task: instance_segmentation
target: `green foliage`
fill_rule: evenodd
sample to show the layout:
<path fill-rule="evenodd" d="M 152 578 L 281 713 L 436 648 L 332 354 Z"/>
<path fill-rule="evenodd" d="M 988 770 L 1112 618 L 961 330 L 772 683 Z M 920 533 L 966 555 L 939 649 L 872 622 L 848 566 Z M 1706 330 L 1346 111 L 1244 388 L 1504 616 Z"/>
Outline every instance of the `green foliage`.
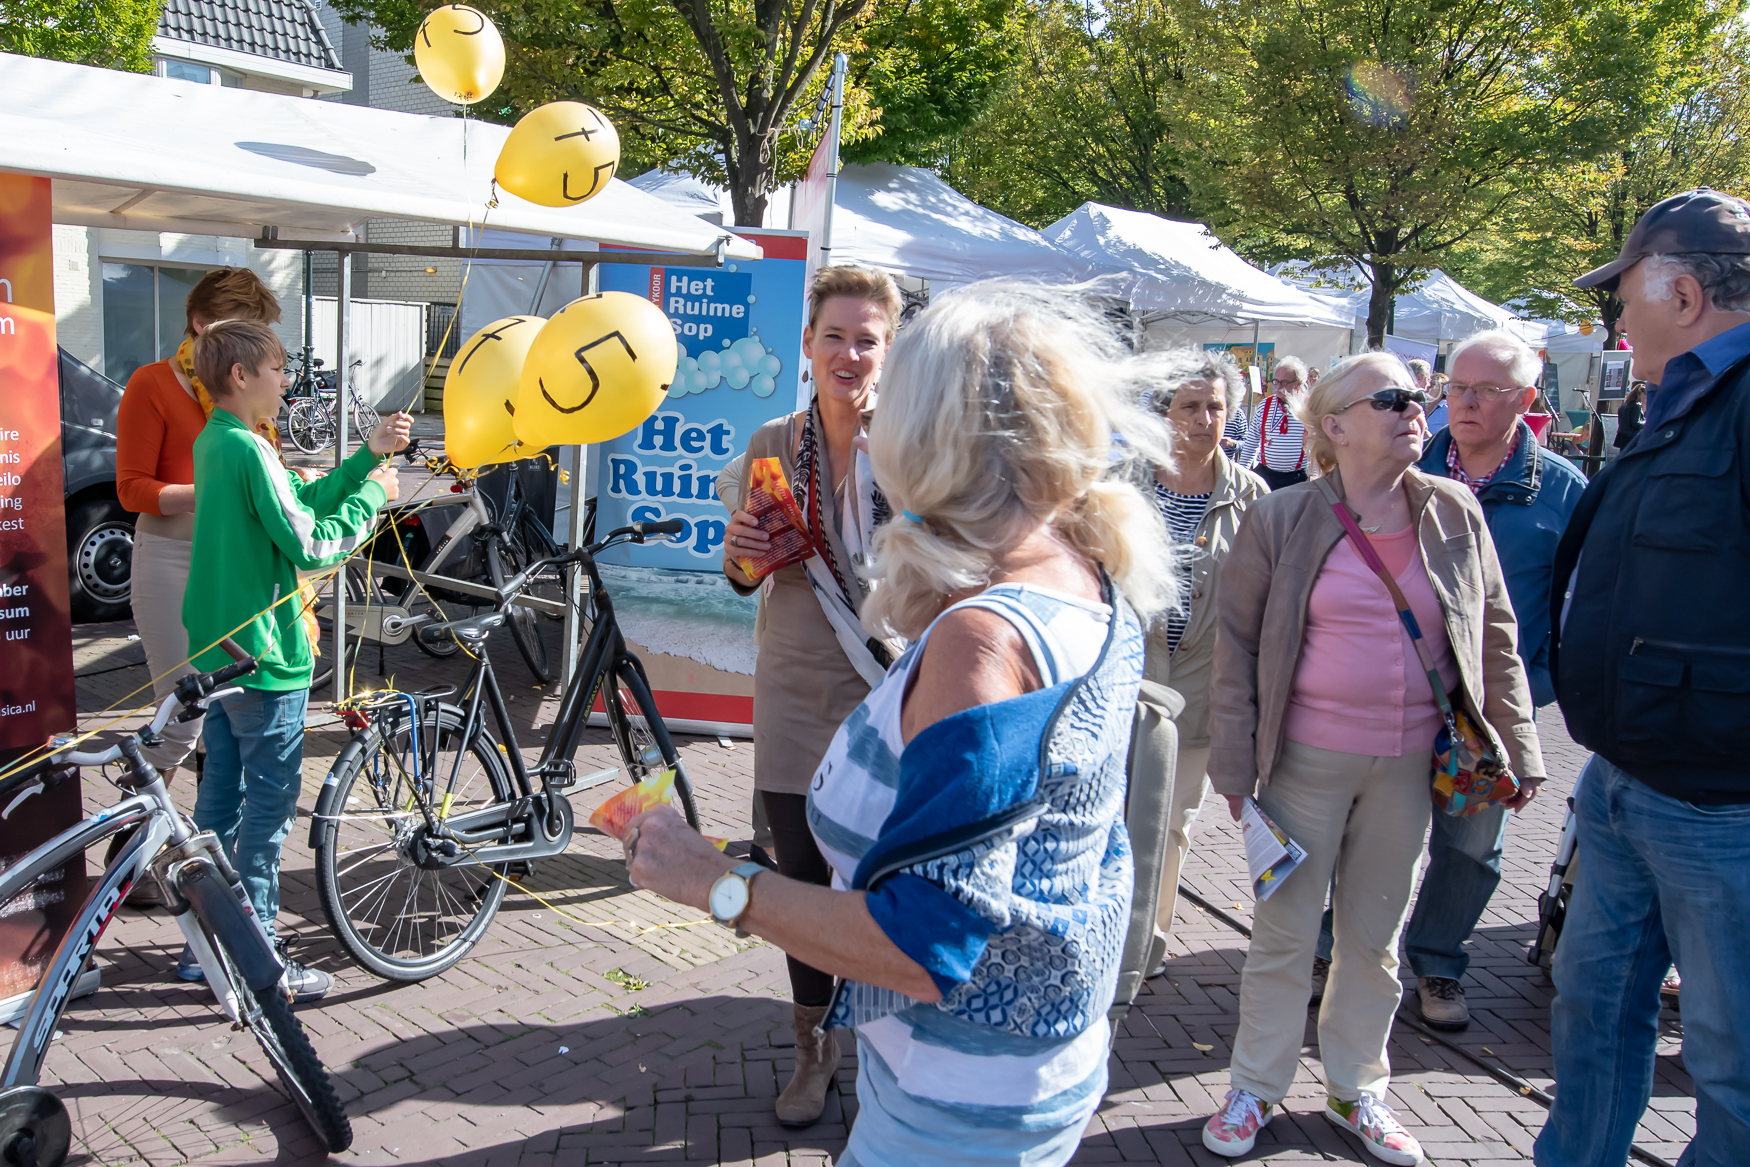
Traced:
<path fill-rule="evenodd" d="M 1741 22 L 1728 25 L 1707 42 L 1703 52 L 1641 80 L 1660 94 L 1657 113 L 1644 128 L 1596 157 L 1553 168 L 1518 193 L 1493 231 L 1452 265 L 1475 289 L 1491 298 L 1522 303 L 1529 314 L 1580 323 L 1602 321 L 1614 342 L 1621 308 L 1613 294 L 1597 289 L 1574 289 L 1572 279 L 1615 258 L 1635 220 L 1653 204 L 1673 194 L 1704 185 L 1747 196 L 1750 189 L 1750 33 Z"/>
<path fill-rule="evenodd" d="M 151 49 L 161 10 L 161 0 L 0 0 L 0 52 L 140 73 L 152 72 Z"/>
<path fill-rule="evenodd" d="M 1600 153 L 1638 132 L 1659 110 L 1660 88 L 1645 82 L 1677 62 L 1694 60 L 1724 9 L 1709 0 L 1622 0 L 1577 7 L 1558 0 L 1502 0 L 1486 5 L 1454 0 L 1324 0 L 1315 7 L 1288 0 L 1177 0 L 1197 56 L 1211 66 L 1189 90 L 1178 137 L 1196 202 L 1223 238 L 1257 258 L 1346 258 L 1364 267 L 1374 283 L 1367 331 L 1377 344 L 1394 295 L 1461 245 L 1473 244 L 1499 222 L 1520 190 L 1551 170 Z"/>
<path fill-rule="evenodd" d="M 1030 225 L 1044 226 L 1089 200 L 1184 218 L 1191 207 L 1174 127 L 1189 64 L 1178 21 L 1166 0 L 1113 0 L 1100 6 L 1074 0 L 1045 0 L 1028 27 L 1018 63 L 990 111 L 956 140 L 945 168 L 946 178 L 971 198 Z"/>
<path fill-rule="evenodd" d="M 730 188 L 737 224 L 759 224 L 771 188 L 802 173 L 813 143 L 785 130 L 792 121 L 811 112 L 826 82 L 833 52 L 845 51 L 853 61 L 842 126 L 847 158 L 911 159 L 979 114 L 1006 65 L 1010 0 L 603 0 L 476 0 L 500 28 L 509 58 L 503 86 L 482 115 L 508 121 L 549 100 L 581 100 L 600 107 L 614 120 L 622 141 L 622 174 L 630 175 L 660 164 Z M 378 46 L 406 52 L 429 4 L 414 0 L 337 0 L 334 7 L 348 21 L 367 21 L 381 29 Z"/>

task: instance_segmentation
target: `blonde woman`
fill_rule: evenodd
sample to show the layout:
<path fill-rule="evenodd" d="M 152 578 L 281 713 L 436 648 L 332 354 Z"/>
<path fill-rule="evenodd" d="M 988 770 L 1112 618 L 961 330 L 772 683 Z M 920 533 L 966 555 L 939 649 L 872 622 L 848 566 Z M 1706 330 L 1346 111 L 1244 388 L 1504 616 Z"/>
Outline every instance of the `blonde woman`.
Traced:
<path fill-rule="evenodd" d="M 1135 877 L 1123 821 L 1126 753 L 1144 654 L 1144 624 L 1176 591 L 1166 532 L 1131 479 L 1169 458 L 1161 420 L 1140 406 L 1144 385 L 1100 316 L 1060 289 L 991 281 L 940 300 L 910 324 L 892 352 L 870 438 L 871 460 L 897 515 L 879 534 L 866 622 L 914 643 L 835 735 L 809 790 L 809 821 L 834 877 L 831 890 L 732 864 L 664 807 L 637 820 L 627 846 L 632 880 L 763 938 L 843 981 L 825 1025 L 858 1029 L 860 1111 L 839 1167 L 1067 1163 L 1104 1091 L 1111 1006 Z"/>
<path fill-rule="evenodd" d="M 1191 832 L 1209 785 L 1206 772 L 1209 753 L 1209 700 L 1217 629 L 1216 608 L 1224 562 L 1245 514 L 1269 489 L 1261 478 L 1226 457 L 1220 443 L 1229 414 L 1238 407 L 1246 389 L 1242 372 L 1227 354 L 1185 349 L 1158 355 L 1157 382 L 1148 403 L 1167 423 L 1173 446 L 1174 462 L 1154 467 L 1151 486 L 1160 521 L 1185 558 L 1188 570 L 1181 576 L 1177 606 L 1155 621 L 1148 636 L 1145 680 L 1169 686 L 1185 703 L 1176 719 L 1177 746 L 1170 752 L 1159 729 L 1164 712 L 1142 703 L 1132 753 L 1132 781 L 1165 785 L 1169 759 L 1176 777 L 1169 805 L 1167 854 L 1162 868 L 1156 920 L 1159 933 L 1171 932 L 1179 875 L 1190 844 Z M 1164 962 L 1151 975 L 1165 972 Z"/>
<path fill-rule="evenodd" d="M 839 725 L 863 700 L 891 662 L 890 651 L 863 628 L 858 615 L 868 593 L 863 574 L 875 529 L 891 513 L 858 446 L 902 306 L 893 279 L 874 269 L 839 264 L 818 270 L 811 288 L 803 344 L 816 394 L 807 409 L 769 422 L 754 432 L 738 468 L 739 483 L 726 536 L 723 573 L 739 593 L 763 589 L 755 633 L 759 647 L 754 695 L 755 790 L 782 875 L 824 887 L 831 877 L 805 818 L 807 784 Z M 793 956 L 788 960 L 796 1038 L 794 1071 L 775 1103 L 775 1115 L 783 1125 L 802 1126 L 818 1120 L 841 1057 L 835 1036 L 821 1031 L 833 978 Z M 748 510 L 748 461 L 776 457 L 823 553 L 784 567 L 757 582 L 744 574 L 737 560 L 762 554 L 771 541 Z"/>
<path fill-rule="evenodd" d="M 1211 781 L 1238 819 L 1243 798 L 1255 794 L 1264 811 L 1308 852 L 1308 859 L 1255 912 L 1226 1101 L 1202 1131 L 1205 1146 L 1221 1155 L 1244 1155 L 1283 1102 L 1299 1063 L 1319 921 L 1334 872 L 1334 959 L 1318 1016 L 1319 1047 L 1329 1093 L 1324 1114 L 1384 1163 L 1416 1164 L 1421 1148 L 1383 1099 L 1390 1082 L 1386 1043 L 1400 998 L 1397 948 L 1430 819 L 1431 752 L 1440 719 L 1430 683 L 1384 584 L 1355 550 L 1316 481 L 1274 492 L 1258 502 L 1239 531 L 1223 573 L 1212 714 Z M 1482 510 L 1468 487 L 1412 468 L 1423 448 L 1425 395 L 1396 356 L 1377 352 L 1347 359 L 1326 376 L 1301 407 L 1312 455 L 1407 599 L 1444 685 L 1521 778 L 1541 780 L 1543 773 L 1526 673 L 1515 649 L 1515 618 Z"/>

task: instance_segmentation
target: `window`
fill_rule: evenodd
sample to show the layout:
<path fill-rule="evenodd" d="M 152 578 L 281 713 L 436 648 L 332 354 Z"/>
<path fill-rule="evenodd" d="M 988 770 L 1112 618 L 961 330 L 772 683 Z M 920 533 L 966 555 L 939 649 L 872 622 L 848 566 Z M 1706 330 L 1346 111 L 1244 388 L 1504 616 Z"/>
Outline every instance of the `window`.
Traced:
<path fill-rule="evenodd" d="M 186 324 L 186 296 L 205 274 L 205 270 L 122 263 L 102 264 L 102 303 L 104 338 L 104 373 L 123 384 L 138 367 L 172 356 L 182 340 Z"/>
<path fill-rule="evenodd" d="M 165 58 L 160 60 L 161 75 L 168 78 L 189 81 L 201 84 L 215 84 L 214 70 L 207 65 Z"/>

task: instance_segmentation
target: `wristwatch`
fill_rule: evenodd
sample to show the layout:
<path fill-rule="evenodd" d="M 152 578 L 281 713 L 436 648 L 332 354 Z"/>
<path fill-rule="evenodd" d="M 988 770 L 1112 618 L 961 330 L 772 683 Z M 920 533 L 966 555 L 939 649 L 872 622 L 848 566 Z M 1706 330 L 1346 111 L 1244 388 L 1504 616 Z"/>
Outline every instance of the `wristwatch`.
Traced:
<path fill-rule="evenodd" d="M 738 937 L 745 937 L 749 934 L 740 927 L 740 922 L 751 906 L 751 883 L 754 876 L 765 870 L 761 865 L 750 861 L 741 864 L 720 876 L 713 884 L 708 894 L 708 908 L 713 918 L 721 925 L 733 929 Z"/>

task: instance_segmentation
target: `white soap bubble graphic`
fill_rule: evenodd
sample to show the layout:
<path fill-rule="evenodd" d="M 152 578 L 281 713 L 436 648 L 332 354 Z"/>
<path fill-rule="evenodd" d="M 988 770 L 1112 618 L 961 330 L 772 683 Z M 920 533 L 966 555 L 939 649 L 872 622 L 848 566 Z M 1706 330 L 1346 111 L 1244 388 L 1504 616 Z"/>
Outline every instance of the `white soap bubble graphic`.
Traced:
<path fill-rule="evenodd" d="M 733 390 L 751 389 L 754 396 L 764 398 L 774 394 L 783 366 L 781 358 L 767 349 L 756 334 L 735 341 L 723 340 L 721 349 L 704 348 L 697 357 L 687 355 L 685 343 L 681 345 L 681 358 L 667 395 L 670 400 L 704 392 L 725 383 Z"/>

